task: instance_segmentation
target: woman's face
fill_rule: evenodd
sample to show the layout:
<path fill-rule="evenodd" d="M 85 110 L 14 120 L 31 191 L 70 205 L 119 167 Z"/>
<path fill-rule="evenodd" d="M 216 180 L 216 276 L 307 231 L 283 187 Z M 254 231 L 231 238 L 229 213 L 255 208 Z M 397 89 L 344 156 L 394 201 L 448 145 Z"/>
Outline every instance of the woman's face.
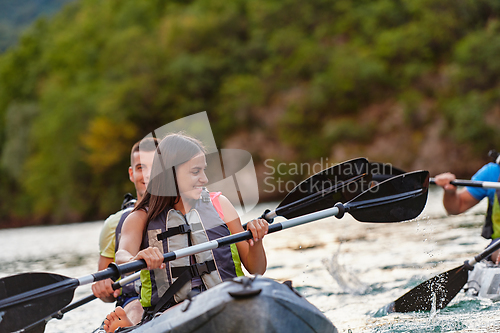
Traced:
<path fill-rule="evenodd" d="M 179 191 L 182 199 L 187 200 L 195 200 L 199 199 L 202 192 L 202 188 L 208 183 L 208 180 L 205 173 L 205 169 L 207 165 L 205 155 L 200 153 L 188 161 L 176 167 L 176 174 Z"/>

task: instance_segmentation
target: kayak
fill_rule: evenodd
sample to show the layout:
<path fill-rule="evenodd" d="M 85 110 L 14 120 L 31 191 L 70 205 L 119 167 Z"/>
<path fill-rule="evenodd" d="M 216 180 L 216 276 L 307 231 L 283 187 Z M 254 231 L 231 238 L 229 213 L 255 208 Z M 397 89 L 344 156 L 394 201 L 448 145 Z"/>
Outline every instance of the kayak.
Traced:
<path fill-rule="evenodd" d="M 469 274 L 468 281 L 464 288 L 467 295 L 472 296 L 476 296 L 480 298 L 489 299 L 496 301 L 500 300 L 500 266 L 495 264 L 490 261 L 481 261 L 475 265 L 473 270 Z"/>
<path fill-rule="evenodd" d="M 205 333 L 236 332 L 240 333 L 251 332 L 264 332 L 281 333 L 300 332 L 337 333 L 337 330 L 321 311 L 311 304 L 289 285 L 279 283 L 271 279 L 259 276 L 255 277 L 241 277 L 222 283 L 183 302 L 151 320 L 143 325 L 120 330 L 120 332 L 132 332 L 136 333 L 145 332 L 151 333 L 184 332 L 201 332 Z"/>

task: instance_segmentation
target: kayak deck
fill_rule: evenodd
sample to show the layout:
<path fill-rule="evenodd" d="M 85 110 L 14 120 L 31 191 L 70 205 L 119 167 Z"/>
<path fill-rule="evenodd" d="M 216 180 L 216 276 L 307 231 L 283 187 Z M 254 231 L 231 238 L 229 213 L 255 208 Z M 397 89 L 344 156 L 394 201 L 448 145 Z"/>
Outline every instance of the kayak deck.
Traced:
<path fill-rule="evenodd" d="M 170 332 L 236 332 L 240 333 L 249 332 L 270 332 L 283 333 L 298 332 L 305 333 L 309 332 L 336 333 L 337 329 L 319 310 L 296 292 L 293 288 L 270 279 L 258 276 L 254 278 L 242 277 L 225 282 L 175 306 L 147 323 L 133 330 L 134 333 L 145 332 L 165 333 Z"/>
<path fill-rule="evenodd" d="M 464 289 L 469 296 L 476 296 L 480 298 L 489 299 L 496 301 L 500 300 L 500 266 L 487 261 L 481 261 L 475 265 L 473 270 L 469 274 L 468 281 Z"/>

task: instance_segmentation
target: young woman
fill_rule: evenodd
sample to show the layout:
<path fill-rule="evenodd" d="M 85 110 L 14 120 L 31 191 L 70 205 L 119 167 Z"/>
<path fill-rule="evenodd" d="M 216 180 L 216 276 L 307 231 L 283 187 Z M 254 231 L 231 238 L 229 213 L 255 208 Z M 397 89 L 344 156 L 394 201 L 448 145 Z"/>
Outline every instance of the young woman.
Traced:
<path fill-rule="evenodd" d="M 181 134 L 171 134 L 162 140 L 155 155 L 148 189 L 142 200 L 124 222 L 119 249 L 116 255 L 116 262 L 120 264 L 141 259 L 146 261 L 148 269 L 141 271 L 141 303 L 145 311 L 142 322 L 148 322 L 155 314 L 179 303 L 193 290 L 200 292 L 226 280 L 243 274 L 240 263 L 252 274 L 262 274 L 266 271 L 267 262 L 262 240 L 268 231 L 268 223 L 261 218 L 249 222 L 247 227 L 252 233 L 254 239 L 168 262 L 163 264 L 163 253 L 198 244 L 214 239 L 244 231 L 237 213 L 228 199 L 219 193 L 208 193 L 203 187 L 209 182 L 204 172 L 207 165 L 203 146 L 198 140 Z M 138 324 L 129 320 L 121 308 L 117 308 L 105 319 L 105 330 L 112 333 L 118 327 L 124 327 Z"/>

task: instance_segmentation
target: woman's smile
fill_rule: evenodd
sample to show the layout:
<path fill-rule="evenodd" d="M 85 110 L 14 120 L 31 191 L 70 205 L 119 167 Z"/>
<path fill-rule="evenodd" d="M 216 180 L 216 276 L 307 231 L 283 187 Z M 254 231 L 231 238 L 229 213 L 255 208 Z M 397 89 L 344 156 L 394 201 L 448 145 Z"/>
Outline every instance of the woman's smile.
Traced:
<path fill-rule="evenodd" d="M 198 154 L 190 160 L 178 166 L 176 170 L 177 181 L 180 194 L 183 199 L 198 200 L 204 187 L 208 182 L 205 172 L 206 164 L 205 154 Z"/>

